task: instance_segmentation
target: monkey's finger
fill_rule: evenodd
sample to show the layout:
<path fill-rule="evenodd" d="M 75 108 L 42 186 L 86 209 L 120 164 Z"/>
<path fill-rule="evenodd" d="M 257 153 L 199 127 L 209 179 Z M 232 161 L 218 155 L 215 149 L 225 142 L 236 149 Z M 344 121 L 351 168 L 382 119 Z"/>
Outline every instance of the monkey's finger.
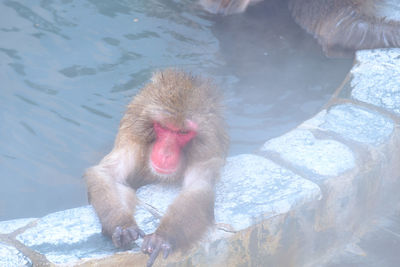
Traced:
<path fill-rule="evenodd" d="M 149 245 L 149 240 L 148 236 L 144 236 L 146 237 L 143 239 L 142 248 L 141 246 L 141 251 L 145 254 L 149 254 L 148 250 L 147 252 L 148 245 L 149 247 L 148 243 Z"/>
<path fill-rule="evenodd" d="M 117 248 L 120 248 L 122 245 L 121 237 L 122 235 L 122 228 L 118 226 L 119 227 L 116 227 L 113 234 L 112 235 L 112 241 Z"/>
<path fill-rule="evenodd" d="M 138 234 L 135 230 L 131 228 L 128 228 L 126 229 L 127 233 L 132 240 L 136 240 L 138 238 Z"/>
<path fill-rule="evenodd" d="M 171 249 L 170 248 L 167 248 L 163 249 L 163 259 L 166 259 L 169 255 L 171 251 Z"/>
<path fill-rule="evenodd" d="M 121 237 L 122 248 L 128 248 L 131 244 L 133 240 L 132 239 L 131 233 L 130 233 L 129 229 L 123 229 Z"/>
<path fill-rule="evenodd" d="M 162 244 L 163 254 L 163 258 L 166 259 L 169 255 L 171 251 L 171 247 L 168 243 L 164 243 Z"/>
<path fill-rule="evenodd" d="M 127 232 L 128 232 L 131 239 L 132 240 L 136 240 L 141 236 L 141 232 L 140 234 L 139 229 L 134 229 L 130 227 L 131 228 L 127 228 Z"/>
<path fill-rule="evenodd" d="M 159 253 L 161 249 L 161 246 L 156 246 L 156 247 L 152 253 L 150 255 L 149 259 L 147 263 L 147 267 L 151 267 L 153 264 Z"/>

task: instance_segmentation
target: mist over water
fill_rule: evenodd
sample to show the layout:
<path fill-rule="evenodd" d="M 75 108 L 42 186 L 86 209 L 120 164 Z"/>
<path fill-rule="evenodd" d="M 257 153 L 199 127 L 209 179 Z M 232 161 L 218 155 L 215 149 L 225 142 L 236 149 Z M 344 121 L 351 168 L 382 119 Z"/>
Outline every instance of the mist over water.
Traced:
<path fill-rule="evenodd" d="M 223 17 L 217 17 L 206 13 L 191 1 L 150 0 L 146 1 L 110 1 L 102 0 L 72 1 L 31 0 L 27 1 L 0 1 L 0 220 L 24 217 L 38 217 L 53 211 L 84 205 L 87 201 L 82 175 L 85 169 L 97 163 L 112 147 L 120 119 L 131 98 L 148 80 L 154 70 L 172 66 L 213 78 L 225 93 L 226 115 L 232 140 L 231 155 L 254 152 L 267 139 L 281 135 L 316 113 L 329 98 L 351 67 L 352 60 L 334 60 L 325 58 L 316 42 L 292 21 L 284 1 L 267 1 L 251 8 L 245 14 Z"/>

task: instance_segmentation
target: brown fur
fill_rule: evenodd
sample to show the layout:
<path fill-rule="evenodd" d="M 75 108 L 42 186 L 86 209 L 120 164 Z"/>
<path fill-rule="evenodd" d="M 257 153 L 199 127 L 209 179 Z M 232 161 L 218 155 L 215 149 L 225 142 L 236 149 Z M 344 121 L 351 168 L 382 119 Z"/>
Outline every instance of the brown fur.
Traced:
<path fill-rule="evenodd" d="M 376 4 L 382 0 L 289 0 L 289 7 L 296 22 L 318 40 L 327 56 L 338 57 L 343 57 L 352 56 L 356 50 L 392 47 L 400 47 L 400 23 L 395 21 L 389 21 L 383 18 L 374 17 Z M 259 2 L 256 0 L 200 0 L 201 4 L 210 11 L 217 13 L 229 14 L 234 13 L 243 12 L 249 4 Z"/>
<path fill-rule="evenodd" d="M 182 192 L 171 205 L 155 233 L 163 238 L 174 248 L 186 248 L 198 240 L 213 221 L 214 195 L 214 184 L 219 175 L 220 168 L 224 162 L 228 147 L 228 139 L 221 115 L 220 98 L 213 85 L 209 82 L 179 71 L 170 69 L 155 74 L 152 79 L 130 103 L 121 121 L 113 150 L 96 166 L 89 168 L 85 175 L 88 188 L 89 199 L 101 221 L 104 233 L 110 236 L 118 234 L 116 227 L 137 229 L 137 226 L 133 216 L 136 203 L 135 189 L 146 184 L 158 182 L 165 183 L 182 183 Z M 183 152 L 185 163 L 174 175 L 166 177 L 155 174 L 148 165 L 150 151 L 155 138 L 153 127 L 153 122 L 172 123 L 177 126 L 184 128 L 185 119 L 190 119 L 198 125 L 198 129 L 196 137 L 188 143 Z"/>

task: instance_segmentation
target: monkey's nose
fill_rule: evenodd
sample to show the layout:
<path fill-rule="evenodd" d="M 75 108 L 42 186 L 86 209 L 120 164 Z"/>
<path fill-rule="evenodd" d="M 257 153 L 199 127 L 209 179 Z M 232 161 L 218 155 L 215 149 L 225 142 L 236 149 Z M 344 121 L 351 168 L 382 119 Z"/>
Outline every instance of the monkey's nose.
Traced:
<path fill-rule="evenodd" d="M 179 166 L 181 153 L 180 152 L 180 147 L 175 138 L 166 138 L 155 143 L 152 151 L 151 158 L 152 164 L 155 170 L 159 173 L 170 174 L 176 171 Z"/>

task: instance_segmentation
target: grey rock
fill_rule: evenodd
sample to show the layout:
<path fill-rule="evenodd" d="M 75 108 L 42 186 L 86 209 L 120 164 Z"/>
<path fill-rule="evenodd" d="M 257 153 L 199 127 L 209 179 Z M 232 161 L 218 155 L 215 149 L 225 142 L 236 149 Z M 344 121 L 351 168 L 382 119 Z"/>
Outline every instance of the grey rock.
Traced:
<path fill-rule="evenodd" d="M 309 130 L 296 129 L 280 137 L 268 141 L 261 147 L 261 152 L 266 152 L 268 151 L 277 153 L 286 161 L 301 169 L 308 171 L 321 176 L 336 176 L 355 167 L 355 161 L 352 151 L 345 145 L 334 140 L 327 139 L 316 139 Z"/>
<path fill-rule="evenodd" d="M 216 187 L 215 217 L 217 223 L 229 224 L 235 231 L 242 230 L 263 219 L 279 214 L 285 213 L 298 206 L 321 197 L 320 189 L 317 185 L 281 167 L 262 157 L 250 154 L 246 154 L 229 158 L 225 167 L 222 173 L 221 179 Z M 163 215 L 166 211 L 168 206 L 179 193 L 179 188 L 166 188 L 160 185 L 149 185 L 138 190 L 138 197 L 144 202 L 156 207 Z"/>
<path fill-rule="evenodd" d="M 29 259 L 28 259 L 21 253 L 16 249 L 15 248 L 2 243 L 0 243 L 0 266 L 8 267 L 17 266 L 32 266 L 32 265 Z"/>
<path fill-rule="evenodd" d="M 353 68 L 351 71 L 353 77 L 351 81 L 351 86 L 354 88 L 351 95 L 354 99 L 381 107 L 398 115 L 400 114 L 400 49 L 386 49 L 385 53 L 380 50 L 368 50 L 358 51 L 356 55 L 357 64 Z"/>
<path fill-rule="evenodd" d="M 310 201 L 321 199 L 321 192 L 317 185 L 281 167 L 262 157 L 253 155 L 240 155 L 228 159 L 227 164 L 223 171 L 221 180 L 216 186 L 216 222 L 230 225 L 235 230 L 241 230 L 249 227 L 254 223 L 278 214 L 285 213 Z M 83 258 L 95 258 L 113 254 L 119 250 L 115 249 L 109 238 L 105 237 L 101 234 L 101 226 L 91 205 L 79 208 L 67 210 L 50 214 L 38 220 L 37 225 L 16 236 L 19 241 L 47 257 L 51 262 L 59 264 L 74 262 Z M 159 222 L 159 217 L 166 212 L 168 206 L 181 191 L 176 187 L 167 187 L 159 185 L 149 185 L 138 190 L 138 197 L 141 203 L 136 212 L 135 216 L 140 227 L 147 233 L 154 232 Z M 141 241 L 140 239 L 133 251 L 138 251 Z"/>
<path fill-rule="evenodd" d="M 101 226 L 91 206 L 89 206 L 62 211 L 50 214 L 40 219 L 35 227 L 29 229 L 17 236 L 17 239 L 27 246 L 46 256 L 52 263 L 61 263 L 72 262 L 85 257 L 98 257 L 111 254 L 115 252 L 115 250 L 111 243 L 101 234 Z"/>
<path fill-rule="evenodd" d="M 102 234 L 101 229 L 101 225 L 91 205 L 77 208 L 62 211 L 50 214 L 38 220 L 37 225 L 27 230 L 23 233 L 17 236 L 17 239 L 30 248 L 46 256 L 48 260 L 57 264 L 72 263 L 85 258 L 95 258 L 110 255 L 123 250 L 115 248 L 110 239 Z M 141 207 L 138 207 L 135 216 L 139 224 L 146 233 L 153 232 L 157 223 L 157 218 Z M 139 240 L 133 248 L 133 251 L 139 251 L 142 240 Z"/>
<path fill-rule="evenodd" d="M 242 230 L 267 218 L 280 214 L 286 213 L 304 204 L 321 198 L 320 188 L 316 184 L 297 175 L 288 170 L 281 167 L 267 159 L 256 155 L 245 154 L 229 158 L 226 165 L 220 182 L 217 186 L 216 205 L 215 213 L 216 221 L 232 225 L 235 230 Z"/>
<path fill-rule="evenodd" d="M 332 107 L 328 111 L 324 110 L 311 119 L 303 123 L 300 127 L 303 128 L 317 128 L 326 131 L 332 131 L 339 134 L 346 139 L 372 145 L 379 145 L 388 140 L 394 130 L 394 122 L 389 118 L 371 110 L 369 110 L 349 104 L 343 104 Z"/>
<path fill-rule="evenodd" d="M 37 219 L 33 218 L 23 218 L 25 219 L 20 219 L 5 221 L 0 222 L 0 234 L 8 234 L 14 232 L 14 231 L 27 225 L 31 222 Z"/>

